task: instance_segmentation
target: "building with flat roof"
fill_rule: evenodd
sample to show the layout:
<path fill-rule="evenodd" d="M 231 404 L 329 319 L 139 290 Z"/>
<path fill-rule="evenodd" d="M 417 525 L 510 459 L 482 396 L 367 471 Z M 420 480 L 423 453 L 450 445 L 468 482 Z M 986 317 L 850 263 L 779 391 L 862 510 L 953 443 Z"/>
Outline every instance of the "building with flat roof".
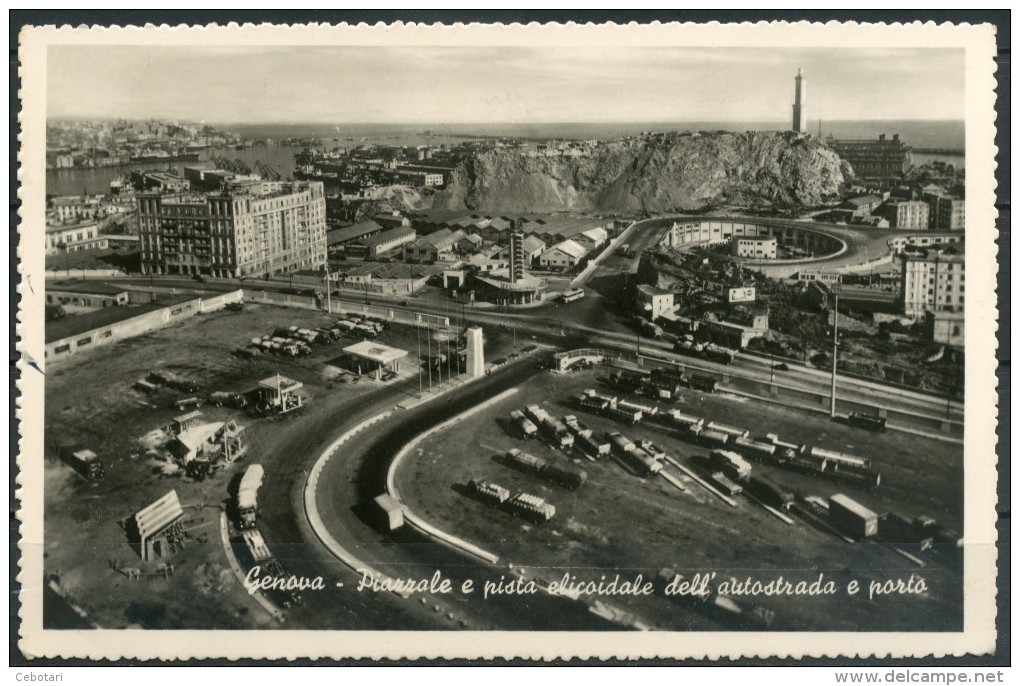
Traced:
<path fill-rule="evenodd" d="M 123 306 L 129 304 L 129 296 L 128 289 L 101 282 L 82 280 L 67 280 L 47 284 L 45 298 L 48 305 L 63 305 L 68 311 L 75 310 L 87 311 L 108 307 Z"/>
<path fill-rule="evenodd" d="M 777 259 L 778 241 L 775 236 L 734 236 L 732 242 L 733 254 L 738 257 L 758 259 Z"/>
<path fill-rule="evenodd" d="M 672 314 L 675 309 L 673 292 L 657 288 L 647 284 L 639 284 L 635 290 L 635 303 L 640 314 L 651 321 L 662 316 Z"/>
<path fill-rule="evenodd" d="M 904 315 L 915 318 L 920 318 L 928 312 L 963 312 L 965 303 L 965 257 L 959 254 L 949 254 L 933 251 L 927 254 L 905 254 L 902 259 L 902 281 L 901 304 Z"/>
<path fill-rule="evenodd" d="M 400 365 L 400 360 L 407 356 L 407 351 L 366 340 L 343 348 L 346 358 L 347 368 L 357 374 L 373 374 L 377 379 L 381 379 L 384 372 L 389 371 L 395 373 L 399 371 Z"/>
<path fill-rule="evenodd" d="M 936 230 L 948 230 L 952 231 L 965 229 L 965 199 L 951 195 L 940 188 L 929 188 L 922 193 L 922 200 L 928 204 L 929 210 L 929 227 Z"/>
<path fill-rule="evenodd" d="M 220 191 L 204 194 L 169 195 L 158 193 L 139 193 L 137 199 L 142 272 L 146 274 L 200 274 L 214 277 L 269 276 L 322 266 L 326 260 L 325 196 L 322 183 L 301 181 L 289 182 L 251 182 L 229 184 Z"/>
<path fill-rule="evenodd" d="M 47 225 L 45 231 L 45 254 L 49 256 L 69 252 L 97 249 L 104 249 L 108 247 L 108 241 L 106 237 L 99 234 L 98 224 L 88 222 L 74 225 Z"/>
<path fill-rule="evenodd" d="M 907 200 L 895 200 L 886 202 L 878 209 L 878 213 L 888 220 L 890 228 L 903 229 L 929 229 L 929 204 L 923 201 Z"/>
<path fill-rule="evenodd" d="M 52 199 L 51 203 L 54 214 L 60 222 L 78 222 L 88 219 L 96 219 L 100 212 L 102 205 L 100 197 L 82 196 L 59 196 Z"/>
<path fill-rule="evenodd" d="M 890 140 L 883 134 L 876 139 L 836 139 L 830 136 L 825 141 L 830 148 L 851 165 L 857 178 L 882 179 L 897 178 L 910 169 L 912 162 L 912 148 L 904 144 L 896 133 Z"/>

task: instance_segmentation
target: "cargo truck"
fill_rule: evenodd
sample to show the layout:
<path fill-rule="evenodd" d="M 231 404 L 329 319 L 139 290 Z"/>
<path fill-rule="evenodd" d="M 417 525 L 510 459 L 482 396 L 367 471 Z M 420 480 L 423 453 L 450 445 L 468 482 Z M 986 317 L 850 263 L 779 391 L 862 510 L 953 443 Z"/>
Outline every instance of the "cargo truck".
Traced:
<path fill-rule="evenodd" d="M 238 489 L 237 502 L 238 528 L 243 530 L 254 528 L 258 512 L 257 494 L 262 482 L 264 473 L 262 466 L 258 464 L 248 466 L 243 476 Z"/>
<path fill-rule="evenodd" d="M 535 436 L 538 430 L 534 423 L 525 416 L 524 413 L 518 410 L 513 410 L 510 415 L 511 419 L 515 424 L 523 437 L 528 438 Z"/>
<path fill-rule="evenodd" d="M 690 384 L 692 388 L 706 392 L 711 393 L 715 391 L 717 387 L 717 382 L 713 378 L 701 375 L 692 375 L 690 379 Z"/>
<path fill-rule="evenodd" d="M 728 476 L 739 481 L 745 481 L 750 477 L 752 470 L 751 465 L 742 456 L 735 452 L 726 450 L 712 450 L 709 456 L 709 464 L 715 469 L 720 470 Z"/>
<path fill-rule="evenodd" d="M 855 412 L 851 412 L 847 417 L 847 421 L 850 426 L 856 427 L 878 432 L 884 432 L 886 429 L 886 419 L 882 417 Z"/>
<path fill-rule="evenodd" d="M 874 536 L 878 530 L 878 517 L 876 513 L 850 498 L 842 494 L 835 494 L 829 498 L 829 513 L 830 523 L 840 531 L 855 538 L 862 539 Z"/>
<path fill-rule="evenodd" d="M 105 469 L 101 458 L 91 450 L 79 445 L 60 447 L 58 454 L 63 461 L 74 469 L 77 474 L 87 481 L 95 482 L 102 481 L 105 475 Z"/>

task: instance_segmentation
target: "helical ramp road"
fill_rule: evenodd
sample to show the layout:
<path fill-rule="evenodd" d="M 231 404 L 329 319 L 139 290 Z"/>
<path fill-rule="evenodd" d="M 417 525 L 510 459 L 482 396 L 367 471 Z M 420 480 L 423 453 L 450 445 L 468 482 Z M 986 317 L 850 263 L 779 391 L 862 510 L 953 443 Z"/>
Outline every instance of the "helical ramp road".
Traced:
<path fill-rule="evenodd" d="M 366 570 L 377 580 L 431 579 L 437 571 L 457 589 L 469 578 L 479 589 L 485 581 L 513 580 L 516 573 L 509 561 L 499 559 L 480 542 L 462 541 L 454 532 L 440 531 L 428 523 L 426 513 L 407 512 L 405 526 L 393 532 L 379 532 L 373 521 L 372 500 L 386 491 L 397 458 L 409 455 L 418 441 L 464 415 L 514 394 L 516 385 L 540 372 L 549 362 L 547 355 L 519 360 L 471 383 L 462 384 L 413 407 L 383 412 L 368 420 L 343 428 L 333 442 L 320 452 L 305 481 L 302 496 L 303 510 L 317 542 L 348 568 L 342 591 L 359 595 L 383 594 L 393 598 L 393 593 L 354 589 Z M 448 628 L 523 630 L 618 630 L 622 627 L 592 614 L 584 603 L 542 593 L 526 596 L 492 595 L 483 600 L 479 591 L 467 595 L 457 592 L 445 595 L 430 593 L 403 593 L 397 600 L 410 611 L 417 610 L 447 619 Z"/>

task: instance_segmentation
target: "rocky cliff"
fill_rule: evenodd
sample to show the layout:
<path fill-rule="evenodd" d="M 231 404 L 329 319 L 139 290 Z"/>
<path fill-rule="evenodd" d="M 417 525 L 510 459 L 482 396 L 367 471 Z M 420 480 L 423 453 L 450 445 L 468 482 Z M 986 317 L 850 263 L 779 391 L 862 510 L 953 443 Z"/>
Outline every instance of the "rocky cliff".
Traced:
<path fill-rule="evenodd" d="M 674 133 L 663 137 L 634 139 L 603 144 L 581 157 L 531 157 L 512 150 L 492 150 L 467 159 L 458 166 L 445 190 L 435 197 L 434 208 L 519 211 L 589 210 L 611 212 L 662 212 L 709 209 L 726 204 L 769 206 L 784 208 L 811 207 L 835 196 L 851 169 L 820 140 L 787 132 L 706 133 L 702 134 Z"/>

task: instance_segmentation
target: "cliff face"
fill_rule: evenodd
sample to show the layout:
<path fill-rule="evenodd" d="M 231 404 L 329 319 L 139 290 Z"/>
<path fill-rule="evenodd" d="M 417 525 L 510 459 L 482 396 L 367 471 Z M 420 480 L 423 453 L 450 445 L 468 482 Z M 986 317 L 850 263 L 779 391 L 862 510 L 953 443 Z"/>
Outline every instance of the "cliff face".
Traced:
<path fill-rule="evenodd" d="M 815 138 L 801 138 L 791 132 L 750 132 L 746 133 L 670 134 L 663 138 L 611 142 L 600 146 L 584 157 L 528 157 L 513 151 L 494 150 L 474 156 L 459 165 L 446 189 L 435 197 L 434 207 L 454 209 L 485 209 L 523 212 L 528 211 L 580 210 L 632 212 L 662 212 L 706 209 L 728 203 L 789 207 L 813 206 L 835 195 L 850 169 L 842 165 L 839 157 Z"/>

